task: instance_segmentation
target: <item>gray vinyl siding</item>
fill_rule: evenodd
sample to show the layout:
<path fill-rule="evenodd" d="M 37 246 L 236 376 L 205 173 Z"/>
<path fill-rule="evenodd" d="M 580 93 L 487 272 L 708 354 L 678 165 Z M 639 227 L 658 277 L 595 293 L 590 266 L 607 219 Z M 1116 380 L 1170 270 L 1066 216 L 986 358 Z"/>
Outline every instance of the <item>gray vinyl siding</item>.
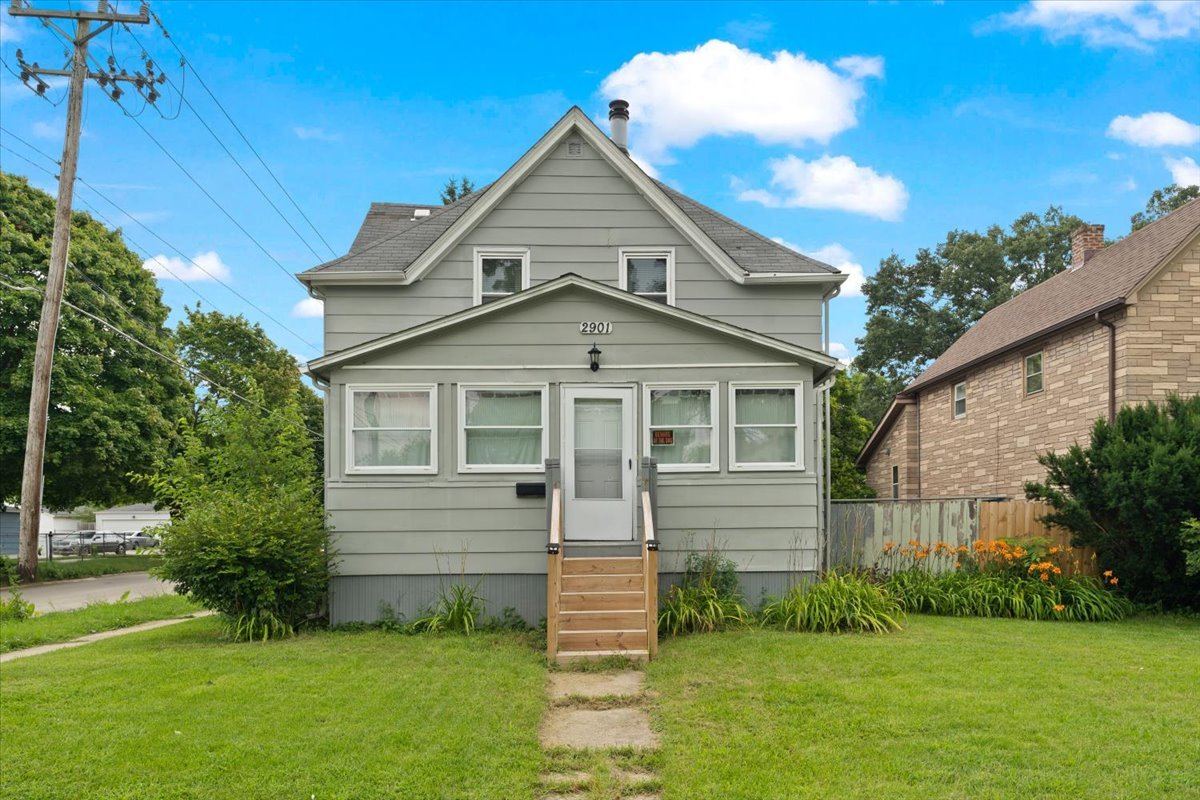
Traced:
<path fill-rule="evenodd" d="M 810 365 L 789 362 L 782 354 L 688 323 L 662 320 L 658 314 L 577 289 L 568 289 L 368 356 L 332 370 L 327 405 L 329 477 L 325 494 L 344 588 L 357 585 L 343 620 L 373 609 L 392 586 L 404 585 L 418 596 L 436 575 L 545 575 L 545 500 L 516 497 L 515 483 L 544 480 L 543 474 L 459 474 L 457 384 L 499 382 L 549 385 L 547 431 L 550 457 L 560 457 L 560 391 L 563 384 L 635 385 L 636 457 L 642 458 L 644 417 L 641 383 L 718 383 L 719 473 L 660 473 L 658 530 L 663 572 L 680 571 L 686 552 L 705 549 L 713 540 L 747 573 L 811 572 L 817 568 L 819 547 L 815 399 Z M 434 384 L 438 386 L 438 474 L 348 474 L 345 469 L 346 386 L 351 385 Z M 805 471 L 729 472 L 729 381 L 802 383 Z M 612 320 L 613 333 L 594 339 L 603 351 L 600 371 L 590 372 L 586 352 L 594 338 L 578 334 L 578 319 Z M 414 584 L 396 584 L 395 575 L 425 576 Z M 348 581 L 353 576 L 381 576 L 382 583 Z"/>
<path fill-rule="evenodd" d="M 713 266 L 610 165 L 584 144 L 582 157 L 567 157 L 563 146 L 550 155 L 422 279 L 408 286 L 321 286 L 325 299 L 326 352 L 334 352 L 471 307 L 475 249 L 497 246 L 530 248 L 531 286 L 571 273 L 617 287 L 620 249 L 639 248 L 674 248 L 676 306 L 814 349 L 821 349 L 821 294 L 825 286 L 792 284 L 738 285 Z"/>

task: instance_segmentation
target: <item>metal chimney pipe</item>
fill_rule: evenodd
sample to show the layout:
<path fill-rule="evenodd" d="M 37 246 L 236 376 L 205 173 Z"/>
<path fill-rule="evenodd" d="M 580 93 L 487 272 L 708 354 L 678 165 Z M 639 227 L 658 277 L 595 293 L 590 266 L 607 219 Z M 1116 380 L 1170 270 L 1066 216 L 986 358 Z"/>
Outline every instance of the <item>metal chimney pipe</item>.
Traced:
<path fill-rule="evenodd" d="M 628 136 L 629 102 L 617 99 L 609 103 L 609 116 L 611 135 L 612 140 L 623 153 L 628 154 Z"/>

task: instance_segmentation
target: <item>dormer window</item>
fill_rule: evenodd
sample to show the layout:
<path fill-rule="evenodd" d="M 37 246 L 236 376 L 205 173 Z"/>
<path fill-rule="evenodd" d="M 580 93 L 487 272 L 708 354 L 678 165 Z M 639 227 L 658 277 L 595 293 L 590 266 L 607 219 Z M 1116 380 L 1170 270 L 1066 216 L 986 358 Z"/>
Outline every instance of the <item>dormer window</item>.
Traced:
<path fill-rule="evenodd" d="M 619 282 L 620 288 L 655 302 L 670 305 L 675 305 L 674 280 L 674 251 L 671 249 L 638 251 L 632 250 L 621 250 Z"/>
<path fill-rule="evenodd" d="M 501 299 L 529 287 L 529 249 L 523 249 L 476 249 L 474 256 L 474 304 L 479 305 Z"/>

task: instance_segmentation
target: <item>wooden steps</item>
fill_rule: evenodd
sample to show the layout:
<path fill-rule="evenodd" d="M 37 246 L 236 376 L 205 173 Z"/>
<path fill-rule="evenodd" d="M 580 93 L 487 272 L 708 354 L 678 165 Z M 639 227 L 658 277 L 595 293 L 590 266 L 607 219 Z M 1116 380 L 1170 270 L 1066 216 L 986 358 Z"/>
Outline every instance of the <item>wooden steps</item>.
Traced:
<path fill-rule="evenodd" d="M 556 608 L 556 660 L 560 663 L 600 659 L 611 656 L 622 656 L 635 660 L 647 660 L 651 654 L 647 625 L 648 617 L 643 559 L 638 557 L 563 557 Z"/>

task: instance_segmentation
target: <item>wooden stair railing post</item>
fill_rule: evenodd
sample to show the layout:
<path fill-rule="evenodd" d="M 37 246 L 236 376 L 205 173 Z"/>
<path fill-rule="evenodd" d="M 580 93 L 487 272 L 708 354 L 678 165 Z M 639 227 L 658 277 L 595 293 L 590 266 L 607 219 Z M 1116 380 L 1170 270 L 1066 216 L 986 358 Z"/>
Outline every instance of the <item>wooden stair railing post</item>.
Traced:
<path fill-rule="evenodd" d="M 656 534 L 657 467 L 655 458 L 643 458 L 643 488 L 641 496 L 643 531 L 643 584 L 645 599 L 647 650 L 648 658 L 653 659 L 657 653 L 658 561 L 658 542 Z"/>
<path fill-rule="evenodd" d="M 559 609 L 562 580 L 562 519 L 561 488 L 556 484 L 551 491 L 549 540 L 547 546 L 547 656 L 552 659 L 556 657 L 558 649 Z"/>

